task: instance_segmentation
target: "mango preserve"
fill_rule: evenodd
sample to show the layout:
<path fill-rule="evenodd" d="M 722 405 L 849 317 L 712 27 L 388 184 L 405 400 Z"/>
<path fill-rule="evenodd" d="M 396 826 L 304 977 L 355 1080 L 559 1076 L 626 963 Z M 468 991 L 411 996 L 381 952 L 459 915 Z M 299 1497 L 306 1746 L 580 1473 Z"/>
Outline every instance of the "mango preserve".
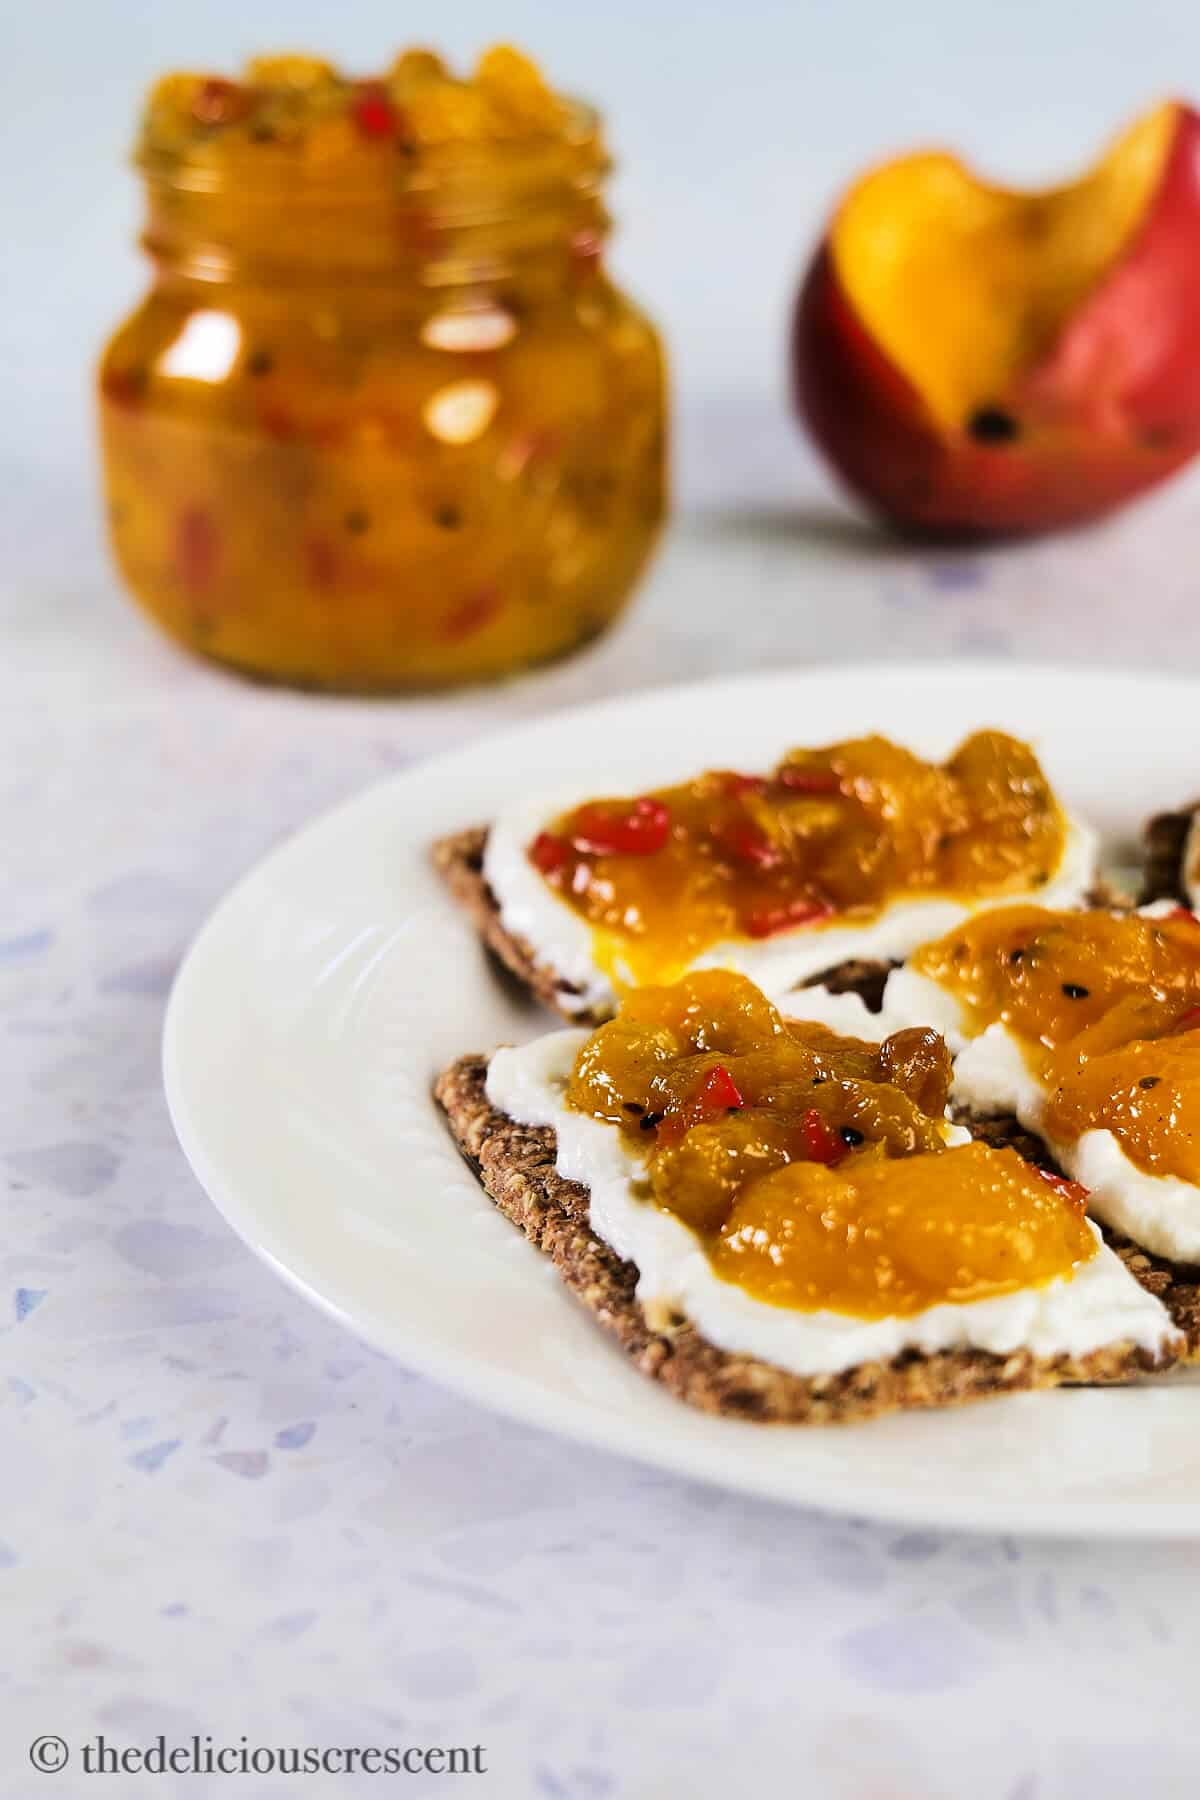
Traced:
<path fill-rule="evenodd" d="M 470 79 L 454 79 L 432 52 L 408 51 L 378 80 L 353 80 L 313 57 L 258 58 L 240 79 L 169 75 L 150 94 L 136 156 L 147 194 L 146 247 L 156 271 L 150 292 L 106 348 L 99 374 L 101 429 L 112 541 L 119 568 L 136 599 L 177 639 L 201 653 L 259 676 L 318 687 L 384 691 L 496 677 L 565 653 L 603 631 L 623 607 L 650 553 L 664 514 L 664 369 L 655 329 L 606 277 L 602 256 L 609 223 L 600 194 L 609 164 L 596 114 L 550 90 L 524 56 L 504 47 L 487 52 Z"/>

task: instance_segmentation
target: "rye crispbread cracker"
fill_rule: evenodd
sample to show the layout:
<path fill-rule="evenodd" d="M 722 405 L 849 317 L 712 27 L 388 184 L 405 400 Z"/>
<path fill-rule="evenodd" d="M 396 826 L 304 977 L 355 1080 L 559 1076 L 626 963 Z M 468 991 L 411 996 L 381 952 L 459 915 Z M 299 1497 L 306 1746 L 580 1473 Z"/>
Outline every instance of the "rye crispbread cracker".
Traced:
<path fill-rule="evenodd" d="M 1177 810 L 1157 814 L 1148 821 L 1143 833 L 1143 882 L 1138 904 L 1147 904 L 1162 899 L 1171 899 L 1183 905 L 1190 905 L 1186 889 L 1184 865 L 1191 829 L 1200 809 L 1200 800 Z"/>
<path fill-rule="evenodd" d="M 801 1377 L 754 1357 L 727 1352 L 707 1341 L 685 1318 L 652 1327 L 636 1297 L 637 1267 L 620 1259 L 590 1228 L 588 1190 L 560 1176 L 555 1167 L 556 1144 L 553 1129 L 521 1126 L 491 1106 L 486 1093 L 486 1058 L 470 1056 L 459 1059 L 439 1077 L 434 1090 L 458 1147 L 497 1206 L 554 1263 L 562 1279 L 641 1372 L 658 1381 L 679 1398 L 709 1413 L 766 1423 L 823 1424 L 858 1422 L 897 1410 L 949 1406 L 985 1396 L 1076 1383 L 1123 1382 L 1169 1363 L 1131 1345 L 1115 1345 L 1082 1357 L 1037 1358 L 1026 1350 L 1002 1357 L 978 1350 L 958 1350 L 932 1355 L 907 1352 L 888 1363 L 870 1362 L 838 1374 Z"/>

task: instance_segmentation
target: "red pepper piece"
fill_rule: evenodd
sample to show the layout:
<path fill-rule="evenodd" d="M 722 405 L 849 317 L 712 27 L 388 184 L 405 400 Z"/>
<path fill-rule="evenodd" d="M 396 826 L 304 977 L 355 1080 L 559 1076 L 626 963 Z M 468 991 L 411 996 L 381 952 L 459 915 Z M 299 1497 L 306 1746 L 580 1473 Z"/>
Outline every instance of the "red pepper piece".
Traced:
<path fill-rule="evenodd" d="M 774 868 L 783 860 L 782 852 L 760 828 L 747 819 L 736 819 L 719 824 L 713 835 L 721 849 L 738 861 L 762 869 Z"/>
<path fill-rule="evenodd" d="M 593 273 L 598 267 L 604 244 L 599 234 L 593 230 L 585 229 L 575 233 L 571 240 L 570 249 L 574 270 L 579 275 L 587 275 Z"/>
<path fill-rule="evenodd" d="M 570 829 L 571 839 L 576 849 L 585 854 L 598 855 L 646 855 L 656 853 L 665 846 L 670 830 L 670 813 L 665 804 L 650 796 L 635 799 L 625 812 L 609 812 L 598 806 L 586 805 L 576 813 Z"/>
<path fill-rule="evenodd" d="M 101 391 L 105 399 L 114 406 L 124 409 L 135 409 L 145 397 L 148 377 L 145 368 L 108 369 L 101 378 Z"/>
<path fill-rule="evenodd" d="M 1186 922 L 1192 924 L 1200 924 L 1200 919 L 1189 907 L 1178 905 L 1165 915 L 1166 919 L 1181 922 Z"/>
<path fill-rule="evenodd" d="M 719 1113 L 744 1107 L 746 1102 L 729 1070 L 723 1065 L 717 1065 L 708 1070 L 696 1100 L 706 1113 Z"/>
<path fill-rule="evenodd" d="M 570 847 L 562 838 L 547 832 L 540 832 L 533 841 L 528 852 L 530 861 L 545 875 L 551 875 L 562 869 L 570 859 Z"/>
<path fill-rule="evenodd" d="M 737 796 L 747 793 L 761 792 L 766 788 L 767 782 L 765 777 L 740 773 L 735 771 L 724 771 L 719 774 L 720 791 L 730 796 Z"/>
<path fill-rule="evenodd" d="M 409 202 L 394 217 L 393 230 L 397 243 L 410 254 L 418 254 L 432 250 L 442 242 L 442 232 L 437 220 L 427 206 Z"/>
<path fill-rule="evenodd" d="M 1175 1032 L 1190 1030 L 1200 1027 L 1200 1006 L 1194 1006 L 1186 1011 L 1174 1024 L 1171 1029 Z"/>
<path fill-rule="evenodd" d="M 326 540 L 314 537 L 304 545 L 304 558 L 308 584 L 318 591 L 327 592 L 336 587 L 338 579 L 338 562 L 334 550 Z"/>
<path fill-rule="evenodd" d="M 800 1121 L 801 1142 L 808 1160 L 832 1167 L 847 1154 L 848 1146 L 831 1128 L 818 1110 L 812 1107 L 804 1113 Z"/>
<path fill-rule="evenodd" d="M 385 89 L 377 84 L 365 84 L 360 90 L 351 105 L 351 115 L 357 128 L 365 137 L 376 140 L 386 139 L 396 135 L 399 123 L 398 115 Z"/>
<path fill-rule="evenodd" d="M 191 112 L 198 123 L 215 126 L 230 123 L 243 116 L 249 109 L 249 96 L 246 90 L 238 84 L 225 78 L 211 77 L 202 82 L 192 101 Z"/>
<path fill-rule="evenodd" d="M 811 895 L 802 895 L 778 905 L 768 905 L 753 909 L 745 916 L 744 925 L 746 936 L 757 939 L 765 938 L 794 927 L 816 923 L 833 915 L 835 909 L 828 901 Z"/>
<path fill-rule="evenodd" d="M 719 1064 L 708 1070 L 695 1093 L 680 1110 L 655 1116 L 656 1143 L 662 1147 L 675 1148 L 683 1141 L 689 1130 L 734 1110 L 742 1109 L 747 1103 L 728 1068 Z M 643 1119 L 643 1130 L 649 1128 Z"/>
<path fill-rule="evenodd" d="M 181 583 L 193 595 L 202 594 L 209 586 L 216 571 L 218 556 L 218 533 L 211 514 L 202 507 L 189 507 L 181 514 L 176 527 L 174 548 L 175 564 Z"/>
<path fill-rule="evenodd" d="M 793 792 L 812 795 L 831 795 L 841 791 L 841 779 L 835 770 L 828 769 L 810 768 L 798 765 L 783 765 L 774 776 L 777 784 Z"/>
<path fill-rule="evenodd" d="M 499 589 L 493 586 L 486 586 L 467 598 L 451 611 L 443 625 L 442 636 L 448 641 L 459 641 L 481 630 L 493 620 L 501 609 L 503 597 Z"/>
<path fill-rule="evenodd" d="M 291 440 L 299 434 L 296 421 L 286 408 L 275 403 L 265 402 L 256 408 L 258 421 L 265 433 L 272 438 L 281 441 Z"/>
<path fill-rule="evenodd" d="M 1089 1189 L 1083 1184 L 1052 1172 L 1041 1167 L 1036 1172 L 1057 1194 L 1082 1210 L 1090 1193 Z"/>

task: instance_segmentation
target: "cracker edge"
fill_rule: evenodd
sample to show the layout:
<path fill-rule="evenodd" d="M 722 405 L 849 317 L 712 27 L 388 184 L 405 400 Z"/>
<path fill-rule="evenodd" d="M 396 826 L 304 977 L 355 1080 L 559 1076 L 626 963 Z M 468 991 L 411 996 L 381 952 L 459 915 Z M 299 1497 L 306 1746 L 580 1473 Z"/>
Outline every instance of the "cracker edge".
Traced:
<path fill-rule="evenodd" d="M 1200 1362 L 1200 1267 L 1178 1263 L 1152 1254 L 1137 1243 L 1098 1221 L 1106 1242 L 1142 1286 L 1162 1302 L 1175 1325 L 1187 1339 L 1187 1350 L 1178 1360 L 1187 1363 Z M 975 1137 L 998 1148 L 1014 1148 L 1027 1161 L 1056 1175 L 1065 1174 L 1042 1139 L 1025 1129 L 1012 1114 L 983 1117 L 962 1112 L 958 1119 Z"/>
<path fill-rule="evenodd" d="M 561 979 L 553 968 L 538 962 L 533 946 L 502 924 L 498 905 L 483 873 L 483 859 L 489 828 L 475 827 L 443 837 L 432 844 L 432 861 L 456 901 L 463 907 L 489 951 L 539 1000 L 573 1024 L 595 1026 L 612 1015 L 601 1009 L 571 1009 L 568 996 L 579 991 Z M 883 985 L 895 963 L 872 959 L 852 959 L 804 980 L 802 987 L 824 986 L 833 993 L 858 992 L 871 1011 L 880 1011 Z"/>
<path fill-rule="evenodd" d="M 483 873 L 483 858 L 488 836 L 488 827 L 474 827 L 440 838 L 431 847 L 432 860 L 454 899 L 462 906 L 487 948 L 536 998 L 574 1025 L 598 1025 L 609 1015 L 597 1009 L 572 1009 L 568 998 L 579 991 L 562 979 L 552 967 L 538 962 L 534 949 L 524 938 L 509 931 L 501 922 L 499 907 Z"/>
<path fill-rule="evenodd" d="M 1175 811 L 1165 811 L 1152 816 L 1143 828 L 1143 877 L 1138 903 L 1144 905 L 1164 898 L 1185 906 L 1190 904 L 1185 890 L 1183 864 L 1190 830 L 1200 809 L 1200 800 L 1196 800 Z"/>
<path fill-rule="evenodd" d="M 638 1369 L 690 1405 L 708 1413 L 765 1423 L 822 1425 L 859 1422 L 900 1410 L 946 1407 L 989 1396 L 1076 1383 L 1115 1383 L 1171 1366 L 1172 1356 L 1158 1357 L 1130 1344 L 1114 1345 L 1081 1357 L 1038 1358 L 1023 1350 L 1004 1357 L 976 1349 L 929 1354 L 907 1352 L 887 1363 L 869 1362 L 836 1374 L 801 1377 L 757 1358 L 720 1350 L 685 1320 L 664 1329 L 652 1329 L 636 1296 L 637 1266 L 621 1259 L 589 1228 L 587 1189 L 560 1176 L 555 1167 L 556 1143 L 553 1128 L 521 1126 L 491 1106 L 486 1094 L 487 1058 L 467 1055 L 453 1063 L 438 1079 L 433 1090 L 460 1151 L 497 1207 L 555 1266 L 563 1281 Z"/>

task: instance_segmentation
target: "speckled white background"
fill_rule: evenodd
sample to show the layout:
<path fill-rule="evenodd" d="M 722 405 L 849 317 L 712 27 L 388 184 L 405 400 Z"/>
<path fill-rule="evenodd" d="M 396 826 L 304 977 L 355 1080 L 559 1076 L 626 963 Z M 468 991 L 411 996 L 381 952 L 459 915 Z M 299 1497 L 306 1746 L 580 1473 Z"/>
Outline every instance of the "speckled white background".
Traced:
<path fill-rule="evenodd" d="M 1091 536 L 1007 553 L 923 554 L 863 536 L 804 468 L 795 512 L 701 514 L 673 537 L 630 623 L 586 658 L 520 685 L 439 703 L 344 704 L 257 690 L 182 660 L 145 628 L 109 582 L 81 490 L 55 522 L 36 482 L 23 515 L 40 548 L 4 574 L 0 1102 L 6 1204 L 0 1219 L 0 1762 L 17 1796 L 94 1790 L 72 1773 L 34 1777 L 23 1756 L 36 1731 L 141 1743 L 157 1735 L 293 1743 L 484 1742 L 493 1773 L 474 1784 L 504 1797 L 725 1795 L 744 1779 L 755 1792 L 857 1800 L 1117 1800 L 1136 1785 L 1159 1800 L 1195 1795 L 1198 1547 L 1089 1547 L 884 1530 L 727 1497 L 496 1421 L 368 1353 L 280 1286 L 221 1225 L 176 1150 L 160 1092 L 158 1047 L 163 1001 L 183 947 L 216 898 L 264 849 L 320 808 L 409 759 L 507 720 L 605 691 L 724 668 L 882 652 L 1062 655 L 1075 645 L 1128 662 L 1200 659 L 1181 546 L 1200 535 L 1195 481 Z M 226 1785 L 181 1775 L 153 1791 L 191 1795 Z M 304 1792 L 369 1792 L 372 1782 L 323 1778 Z M 1148 575 L 1155 532 L 1179 569 Z M 237 1777 L 248 1795 L 298 1784 Z M 429 1794 L 455 1782 L 408 1778 L 406 1791 Z M 125 1776 L 109 1790 L 134 1795 L 151 1781 Z"/>
<path fill-rule="evenodd" d="M 384 1781 L 79 1777 L 85 1738 L 306 1744 L 485 1743 L 489 1776 L 394 1780 L 411 1795 L 476 1790 L 508 1800 L 718 1800 L 737 1792 L 818 1800 L 1195 1800 L 1199 1751 L 1200 1545 L 1129 1548 L 950 1537 L 798 1514 L 669 1479 L 495 1420 L 367 1352 L 279 1285 L 223 1227 L 182 1162 L 162 1102 L 157 1051 L 164 999 L 184 945 L 225 887 L 286 832 L 375 776 L 512 719 L 628 687 L 787 662 L 964 654 L 1200 670 L 1200 479 L 1193 477 L 1099 531 L 999 553 L 920 552 L 876 539 L 836 504 L 781 418 L 777 332 L 790 271 L 833 183 L 859 155 L 934 130 L 1020 175 L 1069 162 L 1125 110 L 1174 79 L 1200 41 L 1200 14 L 1166 0 L 1095 0 L 1084 32 L 1069 0 L 1004 7 L 751 4 L 731 36 L 725 7 L 664 3 L 656 42 L 671 49 L 674 126 L 663 124 L 662 56 L 643 56 L 654 7 L 554 8 L 516 0 L 502 23 L 611 105 L 627 157 L 625 263 L 671 329 L 680 376 L 687 525 L 673 537 L 627 626 L 580 661 L 517 686 L 437 703 L 349 705 L 254 690 L 182 661 L 119 598 L 96 539 L 84 393 L 91 349 L 139 280 L 125 247 L 135 207 L 116 164 L 138 83 L 158 65 L 302 37 L 369 59 L 430 21 L 314 4 L 65 3 L 30 17 L 0 72 L 4 192 L 5 296 L 0 331 L 0 1169 L 0 1790 L 13 1795 L 371 1793 Z M 76 1750 L 67 1773 L 39 1776 L 26 1763 L 28 1741 L 53 1730 Z M 462 0 L 452 30 L 466 44 L 495 34 L 489 8 Z"/>

